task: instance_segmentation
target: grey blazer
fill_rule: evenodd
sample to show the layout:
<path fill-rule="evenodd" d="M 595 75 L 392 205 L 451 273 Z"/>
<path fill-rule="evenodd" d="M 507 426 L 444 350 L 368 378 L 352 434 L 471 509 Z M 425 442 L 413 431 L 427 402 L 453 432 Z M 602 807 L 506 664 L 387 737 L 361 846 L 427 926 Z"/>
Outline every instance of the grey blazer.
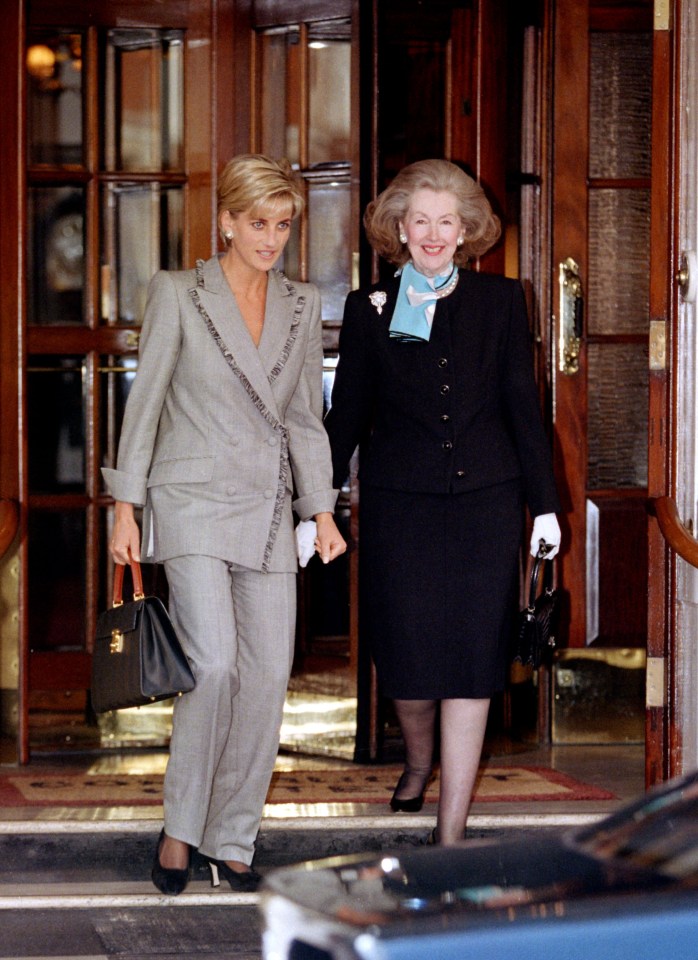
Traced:
<path fill-rule="evenodd" d="M 270 271 L 263 331 L 259 346 L 255 347 L 216 256 L 188 271 L 158 272 L 151 281 L 140 340 L 138 371 L 126 405 L 116 469 L 102 468 L 105 483 L 115 499 L 144 506 L 142 559 L 160 561 L 183 555 L 206 554 L 262 571 L 289 572 L 297 570 L 292 505 L 302 520 L 334 508 L 337 491 L 333 489 L 329 444 L 322 421 L 322 338 L 319 293 L 311 283 L 291 283 L 277 270 Z"/>

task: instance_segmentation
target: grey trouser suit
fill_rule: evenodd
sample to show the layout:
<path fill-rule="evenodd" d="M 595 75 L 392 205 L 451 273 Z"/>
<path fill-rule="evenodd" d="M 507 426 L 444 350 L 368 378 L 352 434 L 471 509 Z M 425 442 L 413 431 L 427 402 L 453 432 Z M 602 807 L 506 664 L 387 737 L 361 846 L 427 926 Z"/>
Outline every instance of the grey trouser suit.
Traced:
<path fill-rule="evenodd" d="M 258 348 L 253 343 L 216 257 L 189 271 L 159 272 L 151 283 L 140 342 L 138 371 L 126 406 L 116 468 L 102 470 L 113 498 L 143 506 L 143 559 L 164 563 L 170 589 L 170 611 L 197 678 L 197 688 L 177 701 L 165 788 L 165 828 L 168 835 L 196 846 L 207 856 L 250 862 L 275 757 L 294 640 L 296 559 L 292 507 L 302 520 L 334 508 L 330 453 L 322 418 L 322 346 L 319 296 L 314 285 L 290 282 L 276 270 L 270 270 L 263 332 Z"/>

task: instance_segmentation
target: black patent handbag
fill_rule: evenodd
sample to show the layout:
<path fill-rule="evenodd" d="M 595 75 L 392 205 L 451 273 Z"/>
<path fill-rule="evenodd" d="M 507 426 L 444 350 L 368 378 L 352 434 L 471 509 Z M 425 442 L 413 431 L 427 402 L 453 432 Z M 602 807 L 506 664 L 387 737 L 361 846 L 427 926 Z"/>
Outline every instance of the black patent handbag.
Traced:
<path fill-rule="evenodd" d="M 132 560 L 131 569 L 134 591 L 132 600 L 124 602 L 122 597 L 125 566 L 115 565 L 112 607 L 100 614 L 97 621 L 93 652 L 91 697 L 93 710 L 97 713 L 156 702 L 186 693 L 194 689 L 195 679 L 163 603 L 158 597 L 144 597 L 140 564 Z"/>
<path fill-rule="evenodd" d="M 531 666 L 536 670 L 543 663 L 549 661 L 557 644 L 557 635 L 559 616 L 559 593 L 553 586 L 553 572 L 552 561 L 547 559 L 547 554 L 552 547 L 541 538 L 531 571 L 527 605 L 520 611 L 513 660 L 518 661 L 524 666 Z M 542 587 L 539 594 L 539 585 L 541 570 L 543 570 Z"/>

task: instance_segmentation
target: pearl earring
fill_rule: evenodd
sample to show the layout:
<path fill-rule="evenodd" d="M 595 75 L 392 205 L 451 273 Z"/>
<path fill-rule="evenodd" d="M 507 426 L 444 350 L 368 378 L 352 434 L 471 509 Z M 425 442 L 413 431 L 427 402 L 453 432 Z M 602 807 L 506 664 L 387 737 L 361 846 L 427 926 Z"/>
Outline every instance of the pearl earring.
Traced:
<path fill-rule="evenodd" d="M 407 237 L 402 231 L 399 235 L 399 237 L 400 243 L 405 244 L 407 243 Z"/>
<path fill-rule="evenodd" d="M 234 235 L 232 231 L 228 230 L 229 231 L 226 231 L 224 235 L 226 240 L 230 241 L 232 240 Z"/>
<path fill-rule="evenodd" d="M 462 246 L 464 242 L 464 238 L 462 236 L 457 238 L 457 246 L 460 247 Z"/>

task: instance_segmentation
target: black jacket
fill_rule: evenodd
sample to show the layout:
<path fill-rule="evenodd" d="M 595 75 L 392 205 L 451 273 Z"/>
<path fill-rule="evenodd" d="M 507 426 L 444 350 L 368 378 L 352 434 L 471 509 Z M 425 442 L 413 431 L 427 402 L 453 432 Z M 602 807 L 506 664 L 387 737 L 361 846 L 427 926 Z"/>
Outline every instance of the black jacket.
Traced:
<path fill-rule="evenodd" d="M 331 407 L 324 421 L 332 444 L 335 487 L 346 480 L 350 457 L 360 442 L 360 479 L 363 484 L 411 492 L 459 493 L 520 478 L 531 516 L 560 511 L 552 468 L 550 445 L 543 427 L 533 370 L 530 337 L 523 292 L 517 281 L 461 269 L 457 290 L 437 303 L 430 342 L 401 342 L 387 336 L 399 285 L 399 277 L 350 293 L 346 301 Z M 387 298 L 380 313 L 369 295 L 383 292 Z"/>

